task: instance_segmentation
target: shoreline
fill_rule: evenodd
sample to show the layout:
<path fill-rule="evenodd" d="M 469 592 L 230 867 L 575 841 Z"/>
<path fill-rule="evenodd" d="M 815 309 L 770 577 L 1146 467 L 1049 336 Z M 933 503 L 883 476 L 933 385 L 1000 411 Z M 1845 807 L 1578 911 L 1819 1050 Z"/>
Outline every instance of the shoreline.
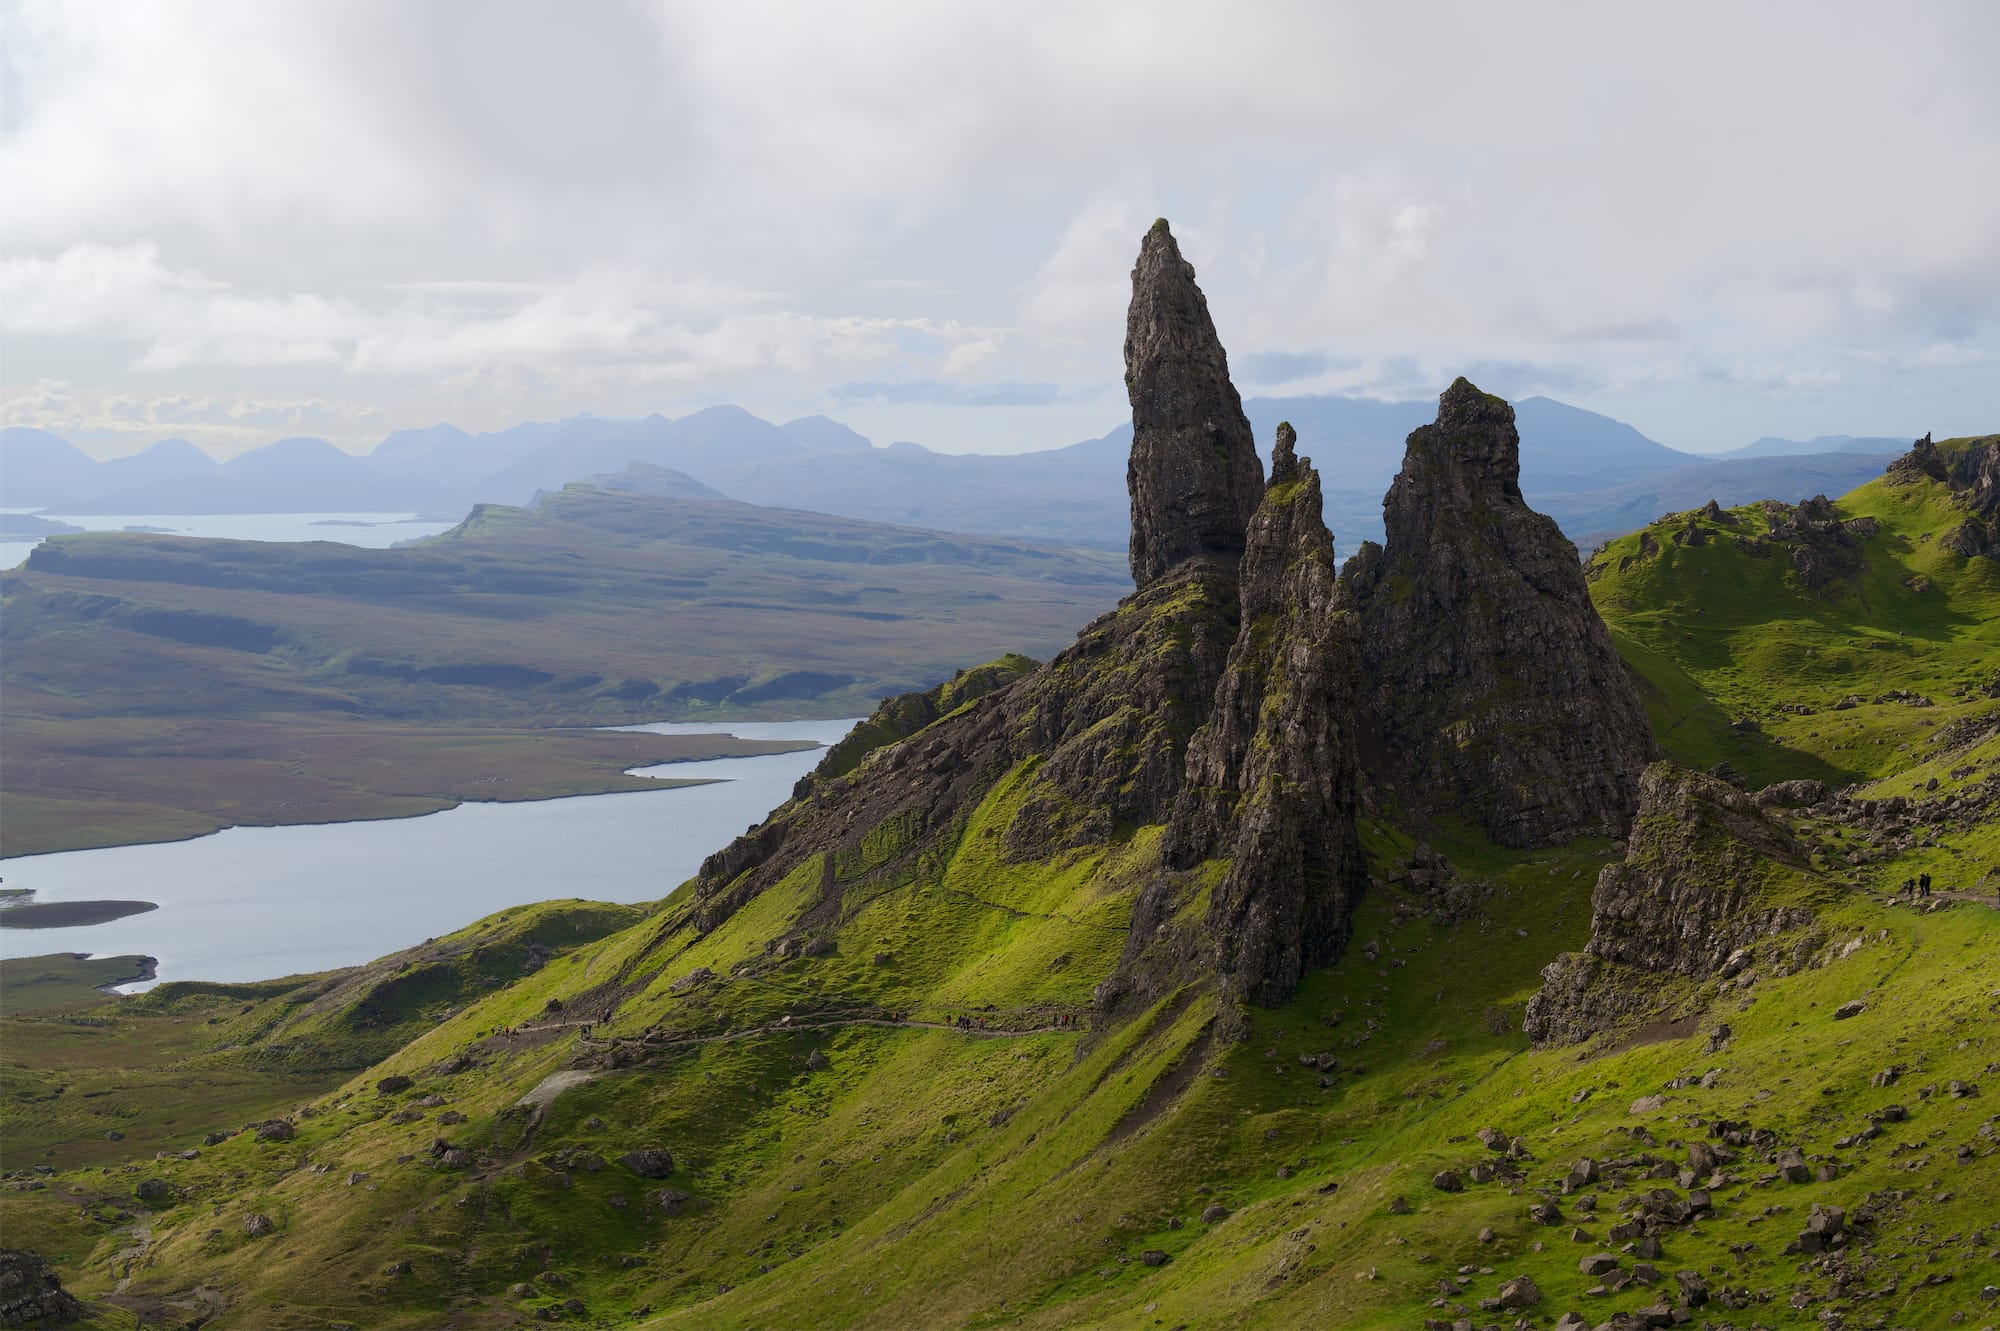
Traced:
<path fill-rule="evenodd" d="M 131 958 L 137 963 L 138 974 L 106 981 L 92 986 L 96 991 L 121 1000 L 130 996 L 119 992 L 118 986 L 143 982 L 152 982 L 157 980 L 158 957 L 135 955 Z M 121 959 L 120 957 L 98 958 L 93 954 L 71 954 L 79 961 L 99 960 L 110 961 Z"/>
<path fill-rule="evenodd" d="M 231 830 L 326 826 L 414 819 L 435 816 L 468 805 L 529 804 L 621 794 L 637 794 L 729 783 L 732 778 L 631 778 L 646 784 L 613 786 L 554 794 L 492 799 L 439 797 L 450 801 L 436 808 L 345 817 L 305 818 L 297 820 L 232 822 L 185 835 L 128 840 L 111 840 L 19 854 L 0 855 L 0 865 L 17 865 L 54 855 L 64 855 L 88 851 L 177 844 L 212 837 Z M 653 766 L 673 762 L 718 761 L 714 759 L 672 759 Z"/>

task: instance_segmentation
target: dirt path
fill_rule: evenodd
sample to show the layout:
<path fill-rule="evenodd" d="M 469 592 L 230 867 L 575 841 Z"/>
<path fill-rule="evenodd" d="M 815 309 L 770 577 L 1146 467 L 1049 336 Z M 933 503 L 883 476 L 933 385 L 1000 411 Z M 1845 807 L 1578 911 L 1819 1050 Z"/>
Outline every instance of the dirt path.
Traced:
<path fill-rule="evenodd" d="M 141 1214 L 121 1230 L 132 1239 L 131 1244 L 114 1254 L 108 1263 L 115 1278 L 114 1294 L 124 1294 L 131 1280 L 133 1272 L 146 1255 L 152 1240 L 152 1231 L 149 1218 Z"/>

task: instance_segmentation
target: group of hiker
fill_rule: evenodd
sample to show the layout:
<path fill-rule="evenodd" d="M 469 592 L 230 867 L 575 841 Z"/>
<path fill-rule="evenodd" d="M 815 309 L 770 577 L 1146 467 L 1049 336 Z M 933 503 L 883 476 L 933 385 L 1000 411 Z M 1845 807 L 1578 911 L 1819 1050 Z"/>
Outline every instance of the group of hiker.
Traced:
<path fill-rule="evenodd" d="M 1915 899 L 1926 899 L 1932 896 L 1931 876 L 1926 872 L 1907 879 L 1902 885 L 1902 893 Z"/>

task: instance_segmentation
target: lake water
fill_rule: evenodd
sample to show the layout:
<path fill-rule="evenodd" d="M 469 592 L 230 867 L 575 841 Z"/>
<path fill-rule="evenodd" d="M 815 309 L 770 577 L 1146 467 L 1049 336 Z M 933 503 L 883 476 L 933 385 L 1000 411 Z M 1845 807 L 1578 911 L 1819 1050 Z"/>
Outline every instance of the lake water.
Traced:
<path fill-rule="evenodd" d="M 399 542 L 437 534 L 457 524 L 451 521 L 418 521 L 408 513 L 297 513 L 289 514 L 224 514 L 202 515 L 156 514 L 71 516 L 51 514 L 50 519 L 92 531 L 123 531 L 127 526 L 161 528 L 175 535 L 278 542 L 328 541 L 368 548 L 384 548 Z M 0 569 L 20 566 L 39 539 L 0 541 Z M 42 512 L 15 508 L 7 512 Z"/>
<path fill-rule="evenodd" d="M 722 778 L 713 785 L 516 803 L 475 803 L 416 818 L 273 828 L 237 828 L 189 841 L 66 852 L 0 860 L 5 888 L 34 888 L 36 902 L 137 898 L 158 903 L 159 910 L 89 927 L 0 931 L 0 959 L 64 952 L 157 956 L 159 978 L 245 981 L 358 964 L 451 931 L 506 907 L 566 896 L 631 904 L 663 898 L 696 872 L 701 861 L 788 798 L 794 783 L 820 761 L 821 749 L 794 753 L 657 765 L 634 771 L 668 779 Z M 834 742 L 857 722 L 848 720 L 760 723 L 663 723 L 619 729 Z"/>

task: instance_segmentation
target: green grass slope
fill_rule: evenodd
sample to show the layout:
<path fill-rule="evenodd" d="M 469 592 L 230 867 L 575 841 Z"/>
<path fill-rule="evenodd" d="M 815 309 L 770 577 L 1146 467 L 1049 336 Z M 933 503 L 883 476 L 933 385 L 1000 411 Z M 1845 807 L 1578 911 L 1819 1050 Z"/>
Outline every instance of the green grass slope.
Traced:
<path fill-rule="evenodd" d="M 938 842 L 891 818 L 835 859 L 815 855 L 713 927 L 677 900 L 512 975 L 512 961 L 397 986 L 400 962 L 298 1005 L 299 987 L 151 999 L 255 1050 L 381 1037 L 387 1052 L 366 1067 L 242 1106 L 245 1119 L 285 1113 L 290 1129 L 202 1143 L 217 1114 L 183 1117 L 105 1150 L 65 1136 L 53 1173 L 24 1175 L 11 1150 L 0 1218 L 50 1256 L 108 1326 L 135 1309 L 215 1327 L 505 1327 L 533 1320 L 644 1327 L 1331 1327 L 1512 1326 L 1523 1313 L 1481 1306 L 1519 1276 L 1535 1282 L 1531 1326 L 1573 1309 L 1594 1325 L 1699 1290 L 1692 1317 L 1719 1327 L 1977 1327 L 1992 1321 L 2000 1268 L 1999 909 L 1979 866 L 2000 863 L 2000 823 L 1977 801 L 2000 784 L 1992 700 L 1953 695 L 1991 666 L 1990 569 L 1930 562 L 1939 607 L 1900 605 L 1902 639 L 1874 622 L 1901 569 L 1927 555 L 1874 544 L 1845 589 L 1800 588 L 1721 541 L 1600 570 L 1595 588 L 1667 718 L 1686 722 L 1668 746 L 1762 775 L 1866 779 L 1851 805 L 1822 800 L 1789 815 L 1813 862 L 1769 877 L 1813 913 L 1758 945 L 1747 970 L 1678 988 L 1671 1016 L 1580 1047 L 1533 1049 L 1521 1021 L 1550 961 L 1588 942 L 1594 882 L 1623 849 L 1596 840 L 1530 853 L 1364 825 L 1371 878 L 1347 952 L 1236 1044 L 1216 1040 L 1209 992 L 1183 989 L 1116 1029 L 1087 1030 L 1091 994 L 1120 954 L 1134 893 L 1158 868 L 1160 828 L 1142 826 L 1029 863 L 1008 854 L 1005 829 L 1049 790 L 1032 758 L 1005 772 Z M 1860 492 L 1845 502 L 1892 534 L 1920 522 L 1912 497 Z M 1827 1252 L 1790 1251 L 1816 1205 L 1842 1208 L 1841 1245 Z M 386 1027 L 356 1026 L 384 985 L 401 996 Z M 1893 890 L 1921 870 L 1950 891 L 1914 904 Z M 34 1090 L 35 1060 L 8 1039 L 14 1085 Z M 1928 689 L 1935 706 L 1840 699 Z M 1720 1179 L 1680 1175 L 1718 1144 Z M 1668 1220 L 1706 1182 L 1709 1210 Z M 1617 1277 L 1578 1268 L 1595 1253 L 1612 1253 Z M 1710 603 L 1696 593 L 1719 578 L 1741 591 Z"/>
<path fill-rule="evenodd" d="M 1852 566 L 1837 568 L 1815 587 L 1794 563 L 1797 550 L 1825 542 L 1772 538 L 1771 527 L 1797 512 L 1781 506 L 1748 505 L 1711 516 L 1701 510 L 1671 515 L 1602 547 L 1589 560 L 1593 598 L 1628 660 L 1643 677 L 1656 732 L 1669 753 L 1686 765 L 1705 768 L 1726 760 L 1756 785 L 1804 776 L 1845 783 L 1880 777 L 1907 764 L 1904 749 L 1966 715 L 1980 714 L 2000 688 L 2000 564 L 1951 552 L 1939 539 L 1963 520 L 1947 486 L 1934 482 L 1900 485 L 1878 479 L 1834 503 Z M 1977 442 L 1966 439 L 1938 445 L 1947 451 Z"/>

